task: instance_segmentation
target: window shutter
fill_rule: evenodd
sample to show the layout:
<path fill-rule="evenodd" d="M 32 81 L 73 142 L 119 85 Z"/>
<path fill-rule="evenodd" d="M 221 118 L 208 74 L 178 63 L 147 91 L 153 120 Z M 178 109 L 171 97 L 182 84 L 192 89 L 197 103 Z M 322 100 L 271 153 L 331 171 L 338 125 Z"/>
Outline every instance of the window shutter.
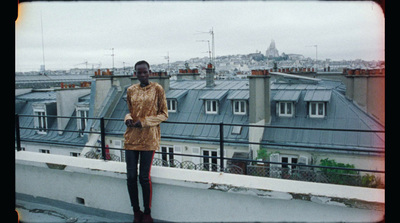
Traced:
<path fill-rule="evenodd" d="M 200 147 L 191 147 L 192 153 L 192 155 L 201 155 L 200 152 Z M 196 165 L 201 163 L 201 157 L 192 157 L 192 162 L 196 164 Z"/>
<path fill-rule="evenodd" d="M 121 140 L 114 140 L 113 143 L 113 147 L 116 148 L 122 148 L 122 144 Z"/>
<path fill-rule="evenodd" d="M 308 157 L 304 156 L 300 156 L 298 162 L 300 164 L 304 164 L 308 165 L 309 164 Z M 309 167 L 299 166 L 299 169 L 306 169 Z"/>
<path fill-rule="evenodd" d="M 281 174 L 281 164 L 272 164 L 271 162 L 270 167 L 270 177 L 279 178 L 280 178 Z M 280 162 L 280 157 L 278 153 L 275 153 L 270 155 L 270 161 L 273 162 Z"/>
<path fill-rule="evenodd" d="M 180 145 L 174 145 L 174 154 L 182 154 L 182 146 Z M 174 159 L 179 160 L 177 161 L 182 162 L 182 156 L 178 155 L 174 156 Z"/>
<path fill-rule="evenodd" d="M 308 164 L 308 157 L 304 156 L 300 156 L 298 162 L 298 163 L 303 164 L 309 165 Z"/>
<path fill-rule="evenodd" d="M 327 107 L 327 104 L 329 103 L 325 102 L 324 105 L 324 113 L 326 118 L 327 114 L 327 109 L 328 111 Z"/>

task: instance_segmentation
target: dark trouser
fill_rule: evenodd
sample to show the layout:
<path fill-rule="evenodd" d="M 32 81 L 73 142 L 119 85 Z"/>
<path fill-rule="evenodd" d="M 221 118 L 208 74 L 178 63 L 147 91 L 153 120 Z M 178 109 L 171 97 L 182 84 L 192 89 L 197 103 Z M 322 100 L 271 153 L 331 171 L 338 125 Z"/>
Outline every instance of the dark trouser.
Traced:
<path fill-rule="evenodd" d="M 152 162 L 154 157 L 154 151 L 138 151 L 126 150 L 127 177 L 127 185 L 130 199 L 132 207 L 135 212 L 140 210 L 139 204 L 138 193 L 137 177 L 138 161 L 140 156 L 140 166 L 139 181 L 141 185 L 143 194 L 144 213 L 150 214 L 151 203 L 152 195 L 152 187 L 150 174 Z"/>

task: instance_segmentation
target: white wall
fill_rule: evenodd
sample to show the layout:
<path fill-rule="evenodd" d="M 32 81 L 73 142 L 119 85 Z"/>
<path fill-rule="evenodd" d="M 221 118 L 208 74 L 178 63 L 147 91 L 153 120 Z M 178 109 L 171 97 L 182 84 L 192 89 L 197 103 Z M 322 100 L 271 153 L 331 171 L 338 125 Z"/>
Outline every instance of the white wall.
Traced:
<path fill-rule="evenodd" d="M 70 147 L 48 144 L 41 143 L 35 144 L 37 143 L 21 143 L 21 147 L 25 149 L 25 151 L 30 152 L 35 152 L 39 153 L 41 149 L 44 150 L 49 150 L 51 154 L 69 156 L 71 156 L 71 152 L 77 153 L 81 153 L 82 151 L 82 147 L 78 147 L 74 146 L 75 147 Z"/>
<path fill-rule="evenodd" d="M 237 222 L 246 221 L 256 221 L 267 222 L 276 221 L 283 222 L 287 221 L 316 222 L 326 221 L 331 222 L 350 222 L 359 221 L 363 222 L 378 221 L 384 217 L 384 190 L 336 185 L 285 180 L 210 172 L 160 167 L 152 166 L 153 194 L 152 216 L 156 219 L 168 221 L 233 221 Z M 85 206 L 117 212 L 132 214 L 126 187 L 126 167 L 125 163 L 36 153 L 21 151 L 16 153 L 16 192 L 77 204 L 77 197 L 85 199 Z"/>

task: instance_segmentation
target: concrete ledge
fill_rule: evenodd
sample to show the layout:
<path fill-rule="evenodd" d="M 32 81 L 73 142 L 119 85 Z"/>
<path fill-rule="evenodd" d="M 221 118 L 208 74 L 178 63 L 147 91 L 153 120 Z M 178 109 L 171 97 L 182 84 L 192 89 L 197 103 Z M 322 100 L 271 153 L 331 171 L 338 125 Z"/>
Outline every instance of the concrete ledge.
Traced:
<path fill-rule="evenodd" d="M 380 221 L 384 215 L 384 190 L 347 186 L 286 180 L 210 172 L 168 168 L 152 166 L 153 202 L 152 212 L 154 218 L 167 221 L 301 221 L 305 222 L 336 221 Z M 93 208 L 122 213 L 132 214 L 126 187 L 126 167 L 125 163 L 20 151 L 16 153 L 16 192 L 24 194 L 52 199 L 74 204 L 78 203 Z"/>

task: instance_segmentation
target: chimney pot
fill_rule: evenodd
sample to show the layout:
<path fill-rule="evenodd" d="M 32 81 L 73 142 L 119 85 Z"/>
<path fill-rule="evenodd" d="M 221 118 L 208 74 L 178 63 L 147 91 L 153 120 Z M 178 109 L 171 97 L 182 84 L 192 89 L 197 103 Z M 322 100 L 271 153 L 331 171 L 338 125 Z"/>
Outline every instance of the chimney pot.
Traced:
<path fill-rule="evenodd" d="M 206 87 L 214 87 L 215 85 L 214 81 L 215 67 L 214 69 L 211 63 L 209 63 L 206 70 Z"/>
<path fill-rule="evenodd" d="M 347 69 L 347 74 L 349 75 L 353 75 L 354 71 L 350 69 Z"/>

